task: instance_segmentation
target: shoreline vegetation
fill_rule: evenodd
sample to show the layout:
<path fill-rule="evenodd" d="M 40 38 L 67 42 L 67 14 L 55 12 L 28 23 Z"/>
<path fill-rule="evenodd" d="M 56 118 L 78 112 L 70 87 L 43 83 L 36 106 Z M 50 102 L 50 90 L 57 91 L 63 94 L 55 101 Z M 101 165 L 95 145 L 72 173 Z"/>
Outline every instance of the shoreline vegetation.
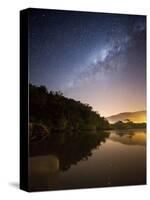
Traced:
<path fill-rule="evenodd" d="M 92 107 L 88 104 L 84 104 L 79 101 L 69 98 L 64 97 L 60 91 L 55 91 L 57 92 L 52 91 L 48 92 L 47 88 L 44 86 L 36 86 L 29 83 L 29 103 L 30 113 L 29 118 L 30 116 L 29 123 L 29 137 L 30 141 L 40 141 L 44 139 L 48 136 L 55 132 L 56 133 L 66 132 L 66 137 L 70 134 L 74 134 L 77 132 L 85 135 L 89 132 L 95 133 L 98 132 L 103 132 L 108 130 L 117 129 L 140 129 L 146 128 L 146 123 L 135 123 L 127 119 L 125 122 L 119 121 L 111 125 L 106 118 L 101 116 L 98 112 L 94 111 Z"/>

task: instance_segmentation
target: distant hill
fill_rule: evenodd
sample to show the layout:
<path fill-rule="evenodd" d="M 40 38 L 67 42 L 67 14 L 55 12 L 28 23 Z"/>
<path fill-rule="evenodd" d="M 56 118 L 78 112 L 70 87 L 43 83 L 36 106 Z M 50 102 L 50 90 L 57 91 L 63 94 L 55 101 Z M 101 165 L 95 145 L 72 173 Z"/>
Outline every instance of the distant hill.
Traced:
<path fill-rule="evenodd" d="M 127 121 L 129 120 L 135 123 L 139 123 L 146 122 L 146 111 L 139 111 L 135 112 L 127 112 L 121 113 L 114 115 L 113 115 L 109 117 L 107 117 L 107 119 L 110 123 L 114 123 L 118 121 L 128 122 Z"/>

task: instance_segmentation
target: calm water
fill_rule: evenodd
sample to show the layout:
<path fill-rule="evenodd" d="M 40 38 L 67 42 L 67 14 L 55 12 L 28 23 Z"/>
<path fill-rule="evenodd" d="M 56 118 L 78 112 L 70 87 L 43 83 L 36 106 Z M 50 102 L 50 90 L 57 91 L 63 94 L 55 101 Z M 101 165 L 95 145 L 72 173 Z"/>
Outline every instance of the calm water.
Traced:
<path fill-rule="evenodd" d="M 127 185 L 146 184 L 146 134 L 145 130 L 127 130 L 125 131 L 110 131 L 107 133 L 98 133 L 99 136 L 95 133 L 88 134 L 86 137 L 84 133 L 81 137 L 79 134 L 75 135 L 71 135 L 66 139 L 63 134 L 59 138 L 55 136 L 53 139 L 49 139 L 44 143 L 32 144 L 29 163 L 29 186 L 31 191 L 65 189 L 80 188 L 99 187 L 114 186 Z"/>

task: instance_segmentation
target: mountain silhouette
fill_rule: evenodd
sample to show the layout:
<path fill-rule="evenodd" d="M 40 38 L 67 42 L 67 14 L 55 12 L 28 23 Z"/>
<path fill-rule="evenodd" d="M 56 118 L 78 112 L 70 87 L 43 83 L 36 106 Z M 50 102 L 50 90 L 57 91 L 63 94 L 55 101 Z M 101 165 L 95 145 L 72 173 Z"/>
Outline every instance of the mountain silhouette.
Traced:
<path fill-rule="evenodd" d="M 107 117 L 107 119 L 110 123 L 114 123 L 118 121 L 122 121 L 124 122 L 131 121 L 135 123 L 141 123 L 146 122 L 146 111 L 137 111 L 135 112 L 127 112 L 121 113 Z"/>

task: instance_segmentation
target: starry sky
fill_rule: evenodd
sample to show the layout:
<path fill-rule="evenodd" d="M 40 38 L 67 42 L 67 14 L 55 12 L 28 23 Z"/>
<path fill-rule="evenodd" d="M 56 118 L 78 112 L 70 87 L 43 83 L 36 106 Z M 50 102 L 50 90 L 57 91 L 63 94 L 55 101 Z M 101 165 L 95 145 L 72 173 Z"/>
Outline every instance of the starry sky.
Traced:
<path fill-rule="evenodd" d="M 50 90 L 56 91 L 60 90 L 65 96 L 91 105 L 95 111 L 97 111 L 104 117 L 119 113 L 137 111 L 146 109 L 146 17 L 137 15 L 126 15 L 114 14 L 81 12 L 35 9 L 31 9 L 29 12 L 29 79 L 30 83 L 37 85 L 45 85 Z"/>

